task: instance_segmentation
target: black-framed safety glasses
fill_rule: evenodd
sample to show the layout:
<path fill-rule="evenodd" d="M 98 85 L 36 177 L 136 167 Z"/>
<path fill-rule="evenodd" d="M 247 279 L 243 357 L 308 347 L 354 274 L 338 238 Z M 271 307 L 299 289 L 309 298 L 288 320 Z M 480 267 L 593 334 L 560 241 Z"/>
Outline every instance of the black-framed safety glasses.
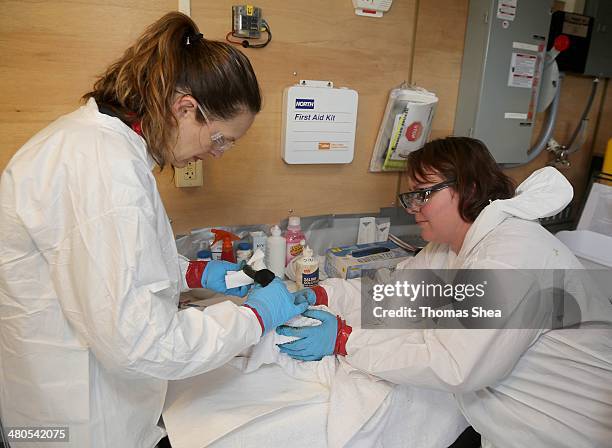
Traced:
<path fill-rule="evenodd" d="M 398 198 L 401 205 L 407 212 L 415 212 L 427 203 L 433 193 L 449 187 L 456 183 L 456 179 L 452 179 L 431 186 L 426 188 L 419 189 L 399 194 Z"/>

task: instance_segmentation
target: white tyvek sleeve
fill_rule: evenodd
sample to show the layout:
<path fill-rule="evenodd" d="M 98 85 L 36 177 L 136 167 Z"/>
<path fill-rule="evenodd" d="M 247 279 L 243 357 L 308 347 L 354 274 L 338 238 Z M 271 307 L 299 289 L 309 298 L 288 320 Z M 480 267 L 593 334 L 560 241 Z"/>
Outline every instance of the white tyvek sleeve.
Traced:
<path fill-rule="evenodd" d="M 178 262 L 181 273 L 181 283 L 180 288 L 181 292 L 184 292 L 190 290 L 190 289 L 187 283 L 187 279 L 186 276 L 189 265 L 189 259 L 179 254 L 178 257 Z"/>
<path fill-rule="evenodd" d="M 533 329 L 515 330 L 389 330 L 364 330 L 354 328 L 346 344 L 347 354 L 346 360 L 354 367 L 394 383 L 428 387 L 458 393 L 478 390 L 495 384 L 509 374 L 520 357 L 536 338 L 539 331 Z"/>
<path fill-rule="evenodd" d="M 513 323 L 520 325 L 525 329 L 418 329 L 378 330 L 361 329 L 355 324 L 346 346 L 347 354 L 346 361 L 356 368 L 394 383 L 421 386 L 449 391 L 454 393 L 478 390 L 495 383 L 507 376 L 522 355 L 542 331 L 542 325 L 550 316 L 547 309 L 537 301 L 527 301 L 535 286 L 527 281 L 514 286 L 513 293 L 517 303 Z M 351 285 L 344 285 L 344 292 L 359 298 L 358 288 Z M 343 297 L 337 290 L 339 284 L 329 290 L 336 297 Z"/>
<path fill-rule="evenodd" d="M 361 299 L 360 294 L 361 288 L 360 279 L 356 279 L 346 280 L 338 278 L 329 278 L 318 284 L 324 288 L 328 299 L 328 306 L 329 310 L 345 319 L 349 316 L 359 311 L 361 307 Z"/>
<path fill-rule="evenodd" d="M 48 254 L 51 277 L 59 298 L 63 312 L 78 334 L 107 368 L 123 373 L 151 376 L 164 379 L 180 379 L 211 370 L 225 363 L 242 350 L 258 341 L 261 335 L 261 326 L 251 310 L 226 302 L 208 308 L 203 312 L 193 309 L 178 311 L 177 304 L 181 278 L 178 266 L 171 274 L 167 262 L 176 263 L 176 250 L 169 246 L 174 243 L 172 238 L 159 237 L 155 226 L 157 217 L 145 206 L 125 206 L 112 209 L 99 216 L 85 220 L 77 218 L 79 223 L 60 244 L 55 254 Z"/>

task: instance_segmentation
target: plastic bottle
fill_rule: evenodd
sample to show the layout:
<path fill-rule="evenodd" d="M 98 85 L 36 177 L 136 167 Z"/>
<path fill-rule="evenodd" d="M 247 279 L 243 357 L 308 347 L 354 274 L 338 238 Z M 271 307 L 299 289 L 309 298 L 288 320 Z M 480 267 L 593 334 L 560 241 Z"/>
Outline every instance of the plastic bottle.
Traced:
<path fill-rule="evenodd" d="M 212 260 L 212 252 L 208 249 L 202 249 L 197 252 L 197 260 L 200 261 L 208 261 Z"/>
<path fill-rule="evenodd" d="M 271 270 L 279 278 L 284 278 L 286 242 L 285 238 L 281 236 L 281 230 L 278 225 L 274 225 L 271 229 L 271 236 L 267 238 L 266 245 L 266 264 L 269 270 Z"/>
<path fill-rule="evenodd" d="M 215 234 L 215 238 L 213 242 L 212 247 L 219 241 L 222 241 L 221 260 L 223 260 L 235 263 L 236 262 L 236 258 L 233 251 L 233 245 L 232 241 L 239 240 L 239 237 L 230 232 L 222 230 L 216 229 L 212 229 L 211 232 Z"/>
<path fill-rule="evenodd" d="M 285 270 L 285 276 L 291 280 L 295 281 L 297 282 L 296 278 L 297 266 L 297 262 L 301 260 L 303 256 L 299 255 L 294 258 L 286 265 Z M 302 247 L 302 252 L 306 244 L 305 240 L 300 240 L 300 244 Z"/>
<path fill-rule="evenodd" d="M 221 260 L 222 246 L 222 241 L 219 240 L 213 244 L 210 245 L 212 260 Z"/>
<path fill-rule="evenodd" d="M 251 257 L 253 253 L 251 249 L 251 244 L 247 242 L 240 242 L 237 247 L 236 254 L 236 262 L 239 263 L 243 261 L 247 262 Z"/>
<path fill-rule="evenodd" d="M 294 216 L 289 217 L 287 230 L 285 234 L 286 244 L 286 252 L 285 267 L 294 258 L 301 254 L 304 247 L 300 244 L 302 240 L 305 240 L 305 236 L 300 227 L 300 217 Z"/>
<path fill-rule="evenodd" d="M 317 285 L 319 281 L 319 271 L 317 258 L 313 256 L 313 251 L 307 245 L 303 251 L 302 257 L 297 260 L 296 267 L 296 282 L 299 288 L 311 287 Z"/>
<path fill-rule="evenodd" d="M 253 246 L 252 247 L 254 252 L 258 249 L 260 249 L 264 254 L 266 250 L 266 245 L 267 235 L 262 231 L 252 231 L 254 232 L 250 232 L 250 238 L 251 236 Z"/>

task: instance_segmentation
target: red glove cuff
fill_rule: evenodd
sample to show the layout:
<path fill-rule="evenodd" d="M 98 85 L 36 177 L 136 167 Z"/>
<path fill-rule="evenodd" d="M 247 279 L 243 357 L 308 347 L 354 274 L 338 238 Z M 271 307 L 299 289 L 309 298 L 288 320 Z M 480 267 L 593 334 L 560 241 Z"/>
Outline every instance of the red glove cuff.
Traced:
<path fill-rule="evenodd" d="M 189 288 L 202 288 L 202 276 L 208 261 L 189 261 L 188 269 L 185 276 L 187 284 Z"/>
<path fill-rule="evenodd" d="M 262 330 L 262 335 L 264 334 L 265 330 L 264 324 L 262 319 L 260 315 L 255 308 L 245 304 L 243 306 L 249 309 L 254 313 L 258 320 Z"/>
<path fill-rule="evenodd" d="M 346 348 L 346 344 L 350 335 L 352 331 L 352 327 L 345 323 L 347 322 L 343 320 L 338 315 L 337 318 L 338 327 L 336 341 L 334 349 L 334 354 L 338 355 L 347 356 Z"/>
<path fill-rule="evenodd" d="M 313 286 L 311 288 L 315 294 L 316 296 L 316 300 L 315 305 L 323 305 L 328 306 L 328 298 L 327 294 L 325 290 L 322 286 Z"/>

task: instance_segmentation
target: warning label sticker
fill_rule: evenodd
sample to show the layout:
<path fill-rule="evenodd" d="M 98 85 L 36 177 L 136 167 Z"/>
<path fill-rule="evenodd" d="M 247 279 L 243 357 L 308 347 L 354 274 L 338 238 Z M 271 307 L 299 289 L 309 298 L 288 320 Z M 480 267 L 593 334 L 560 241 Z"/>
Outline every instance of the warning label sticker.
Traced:
<path fill-rule="evenodd" d="M 498 0 L 497 15 L 498 19 L 510 21 L 514 21 L 516 14 L 517 0 Z"/>
<path fill-rule="evenodd" d="M 536 69 L 537 56 L 532 54 L 518 53 L 512 53 L 511 63 L 508 83 L 508 87 L 532 88 Z"/>

